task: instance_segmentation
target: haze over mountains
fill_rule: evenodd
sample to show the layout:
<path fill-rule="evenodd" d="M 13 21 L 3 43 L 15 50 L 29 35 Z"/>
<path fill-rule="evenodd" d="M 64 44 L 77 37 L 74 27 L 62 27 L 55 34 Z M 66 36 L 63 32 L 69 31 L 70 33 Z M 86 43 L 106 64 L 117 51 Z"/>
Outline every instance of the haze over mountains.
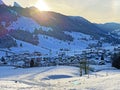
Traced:
<path fill-rule="evenodd" d="M 15 1 L 14 6 L 8 6 L 6 5 L 0 0 L 0 48 L 6 48 L 17 47 L 18 45 L 17 40 L 19 40 L 25 42 L 41 47 L 43 47 L 41 46 L 44 41 L 41 40 L 40 35 L 42 35 L 47 38 L 46 40 L 50 38 L 53 38 L 53 43 L 56 42 L 70 43 L 74 44 L 71 46 L 76 47 L 78 47 L 77 43 L 81 43 L 81 45 L 83 45 L 82 40 L 83 38 L 86 39 L 89 37 L 88 41 L 90 38 L 91 40 L 92 41 L 86 44 L 84 43 L 86 45 L 92 44 L 91 42 L 96 40 L 101 41 L 104 43 L 117 44 L 119 44 L 120 42 L 118 33 L 120 30 L 119 24 L 114 23 L 104 24 L 94 24 L 87 20 L 82 17 L 76 16 L 67 16 L 59 13 L 48 11 L 40 11 L 36 8 L 35 7 L 23 8 L 16 2 Z M 65 44 L 61 44 L 62 47 Z M 82 37 L 82 35 L 85 36 L 87 37 Z M 44 47 L 48 48 L 48 46 L 46 46 Z M 45 42 L 48 43 L 48 41 Z M 45 45 L 47 44 L 44 44 L 43 46 Z M 76 37 L 75 35 L 76 33 Z M 77 38 L 77 42 L 76 40 Z"/>
<path fill-rule="evenodd" d="M 103 24 L 97 24 L 98 27 L 103 29 L 104 30 L 109 33 L 109 32 L 117 35 L 120 36 L 120 23 L 107 23 Z"/>

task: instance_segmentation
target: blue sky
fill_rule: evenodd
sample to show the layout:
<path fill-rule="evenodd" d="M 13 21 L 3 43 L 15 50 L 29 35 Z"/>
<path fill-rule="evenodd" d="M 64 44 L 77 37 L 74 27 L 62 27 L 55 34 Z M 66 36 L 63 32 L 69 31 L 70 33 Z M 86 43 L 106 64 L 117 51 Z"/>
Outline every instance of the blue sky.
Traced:
<path fill-rule="evenodd" d="M 120 22 L 120 0 L 43 0 L 47 5 L 50 9 L 52 11 L 59 12 L 63 14 L 70 15 L 81 16 L 91 21 L 92 22 L 102 23 L 109 22 Z M 26 7 L 30 6 L 34 6 L 35 4 L 38 0 L 2 0 L 7 4 L 12 5 L 14 1 L 18 2 L 20 4 L 25 7 L 28 6 Z"/>

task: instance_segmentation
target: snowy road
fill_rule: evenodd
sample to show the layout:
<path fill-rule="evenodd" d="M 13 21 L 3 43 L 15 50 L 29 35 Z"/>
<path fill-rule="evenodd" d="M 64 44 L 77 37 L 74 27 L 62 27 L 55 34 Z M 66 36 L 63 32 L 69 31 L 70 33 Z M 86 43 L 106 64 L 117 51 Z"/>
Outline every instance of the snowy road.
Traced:
<path fill-rule="evenodd" d="M 65 66 L 54 66 L 52 67 L 40 67 L 21 69 L 23 68 L 17 68 L 17 69 L 13 67 L 0 67 L 0 90 L 120 90 L 120 74 L 119 70 L 104 70 L 99 72 L 93 73 L 91 73 L 89 79 L 87 75 L 82 77 L 79 77 L 79 68 L 75 67 Z"/>

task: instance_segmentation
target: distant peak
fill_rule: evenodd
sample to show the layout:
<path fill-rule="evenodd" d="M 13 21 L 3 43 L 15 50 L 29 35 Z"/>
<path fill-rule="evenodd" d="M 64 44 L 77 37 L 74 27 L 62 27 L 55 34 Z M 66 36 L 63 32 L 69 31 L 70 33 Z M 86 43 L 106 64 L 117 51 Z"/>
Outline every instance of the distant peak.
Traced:
<path fill-rule="evenodd" d="M 5 5 L 3 1 L 1 0 L 0 1 L 0 5 Z"/>
<path fill-rule="evenodd" d="M 14 2 L 14 6 L 17 7 L 21 7 L 21 5 L 16 2 Z"/>

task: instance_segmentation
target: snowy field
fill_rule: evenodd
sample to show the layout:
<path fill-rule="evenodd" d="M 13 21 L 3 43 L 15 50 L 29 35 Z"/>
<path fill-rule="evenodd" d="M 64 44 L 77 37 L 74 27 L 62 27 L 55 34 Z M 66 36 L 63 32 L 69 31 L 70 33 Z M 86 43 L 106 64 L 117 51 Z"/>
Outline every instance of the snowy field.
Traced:
<path fill-rule="evenodd" d="M 119 70 L 117 70 L 113 68 L 108 68 L 111 66 L 105 66 L 106 68 L 106 70 L 100 70 L 98 72 L 94 72 L 89 75 L 89 79 L 87 74 L 82 77 L 79 77 L 79 68 L 75 67 L 67 66 L 58 66 L 44 67 L 26 68 L 16 68 L 8 66 L 1 66 L 0 69 L 0 90 L 120 90 L 120 74 Z M 103 66 L 99 66 L 99 69 L 102 67 L 105 67 Z M 97 67 L 96 69 L 98 69 Z"/>

